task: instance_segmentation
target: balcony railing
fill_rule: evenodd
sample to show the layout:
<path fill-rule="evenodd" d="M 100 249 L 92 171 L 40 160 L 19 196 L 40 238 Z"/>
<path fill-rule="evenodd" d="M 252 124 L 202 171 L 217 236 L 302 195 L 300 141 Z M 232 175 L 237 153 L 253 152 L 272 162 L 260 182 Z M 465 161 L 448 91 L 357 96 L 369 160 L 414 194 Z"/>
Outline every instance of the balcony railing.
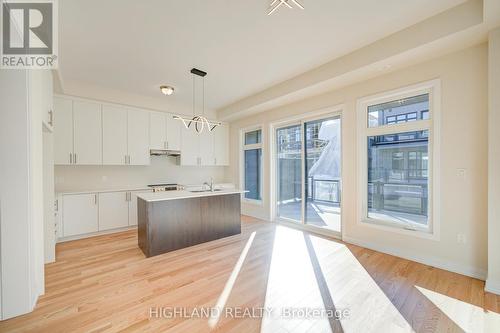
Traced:
<path fill-rule="evenodd" d="M 341 185 L 340 180 L 326 179 L 316 179 L 313 177 L 308 177 L 308 199 L 315 201 L 320 201 L 334 203 L 341 203 Z"/>
<path fill-rule="evenodd" d="M 390 183 L 385 183 L 378 181 L 368 183 L 368 207 L 377 211 L 390 211 L 411 214 L 415 214 L 427 216 L 428 212 L 428 184 L 412 184 Z"/>

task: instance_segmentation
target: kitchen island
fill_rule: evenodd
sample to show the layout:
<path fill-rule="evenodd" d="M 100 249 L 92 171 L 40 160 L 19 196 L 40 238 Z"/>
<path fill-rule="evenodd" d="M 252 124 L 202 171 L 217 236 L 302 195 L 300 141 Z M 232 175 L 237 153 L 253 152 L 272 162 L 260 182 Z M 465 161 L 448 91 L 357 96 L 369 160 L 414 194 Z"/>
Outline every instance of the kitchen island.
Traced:
<path fill-rule="evenodd" d="M 147 257 L 153 256 L 198 244 L 241 233 L 241 195 L 244 191 L 232 189 L 222 189 L 224 190 L 191 192 L 185 190 L 138 194 L 138 245 Z"/>

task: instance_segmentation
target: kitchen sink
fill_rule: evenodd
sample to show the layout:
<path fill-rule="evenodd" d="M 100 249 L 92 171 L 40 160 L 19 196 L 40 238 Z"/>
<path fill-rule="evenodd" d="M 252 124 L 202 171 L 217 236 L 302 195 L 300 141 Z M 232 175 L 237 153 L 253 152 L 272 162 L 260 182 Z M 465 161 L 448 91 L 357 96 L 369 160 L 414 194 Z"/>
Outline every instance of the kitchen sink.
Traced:
<path fill-rule="evenodd" d="M 211 190 L 192 190 L 189 192 L 195 193 L 208 192 L 212 192 Z M 213 192 L 216 192 L 221 191 L 221 189 L 214 189 Z"/>

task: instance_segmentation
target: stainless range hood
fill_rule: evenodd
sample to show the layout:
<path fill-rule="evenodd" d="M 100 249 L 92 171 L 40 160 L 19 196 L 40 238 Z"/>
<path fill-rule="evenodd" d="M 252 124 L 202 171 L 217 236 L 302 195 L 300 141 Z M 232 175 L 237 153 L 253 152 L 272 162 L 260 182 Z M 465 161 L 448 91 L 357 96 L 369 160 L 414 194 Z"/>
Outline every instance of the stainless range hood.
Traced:
<path fill-rule="evenodd" d="M 150 155 L 153 156 L 174 156 L 176 157 L 181 155 L 181 152 L 178 150 L 159 149 L 151 149 L 150 151 Z"/>

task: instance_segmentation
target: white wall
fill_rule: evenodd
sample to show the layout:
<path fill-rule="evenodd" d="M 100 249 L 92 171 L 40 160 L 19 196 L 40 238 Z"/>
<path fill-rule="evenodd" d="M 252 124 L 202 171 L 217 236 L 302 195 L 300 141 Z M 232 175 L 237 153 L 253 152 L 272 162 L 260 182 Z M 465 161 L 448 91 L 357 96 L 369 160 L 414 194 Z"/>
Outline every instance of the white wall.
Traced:
<path fill-rule="evenodd" d="M 49 70 L 33 70 L 29 72 L 28 102 L 30 111 L 29 124 L 29 139 L 30 187 L 30 201 L 32 206 L 31 215 L 32 225 L 31 234 L 32 258 L 34 265 L 32 266 L 34 279 L 32 281 L 35 294 L 39 295 L 44 294 L 44 213 L 43 160 L 43 112 L 47 112 L 43 103 L 45 90 L 43 89 L 44 79 L 44 75 L 50 75 Z"/>
<path fill-rule="evenodd" d="M 110 189 L 125 189 L 133 187 L 142 187 L 149 184 L 160 183 L 177 183 L 185 185 L 203 183 L 213 177 L 215 182 L 219 183 L 227 181 L 226 176 L 226 172 L 227 167 L 199 167 L 179 166 L 174 157 L 158 156 L 153 156 L 151 160 L 151 165 L 147 166 L 55 166 L 55 188 L 56 192 L 76 191 Z"/>
<path fill-rule="evenodd" d="M 490 32 L 489 41 L 489 55 L 488 59 L 489 63 L 488 73 L 489 85 L 489 135 L 488 196 L 488 277 L 486 287 L 487 290 L 500 294 L 500 129 L 499 131 L 500 123 L 500 28 Z"/>
<path fill-rule="evenodd" d="M 231 123 L 231 163 L 230 176 L 234 183 L 239 183 L 239 129 L 255 125 L 263 125 L 264 143 L 263 207 L 243 203 L 242 211 L 255 216 L 270 218 L 269 155 L 269 124 L 280 119 L 337 105 L 343 104 L 343 138 L 343 236 L 346 240 L 411 259 L 484 279 L 487 267 L 487 111 L 487 45 L 482 44 L 420 64 L 393 72 L 350 86 L 285 106 L 263 112 Z M 439 240 L 431 240 L 379 230 L 356 223 L 357 207 L 357 139 L 356 100 L 363 97 L 437 78 L 441 79 L 441 115 L 442 119 L 441 142 L 441 235 Z M 461 181 L 456 173 L 459 168 L 466 169 L 466 179 Z M 466 244 L 459 244 L 456 237 L 460 233 L 467 235 Z"/>
<path fill-rule="evenodd" d="M 0 237 L 1 278 L 1 317 L 5 319 L 31 311 L 44 288 L 43 271 L 43 196 L 41 182 L 42 148 L 38 142 L 42 142 L 41 131 L 42 124 L 39 109 L 31 105 L 38 96 L 32 90 L 31 72 L 18 70 L 1 71 L 0 80 Z"/>

